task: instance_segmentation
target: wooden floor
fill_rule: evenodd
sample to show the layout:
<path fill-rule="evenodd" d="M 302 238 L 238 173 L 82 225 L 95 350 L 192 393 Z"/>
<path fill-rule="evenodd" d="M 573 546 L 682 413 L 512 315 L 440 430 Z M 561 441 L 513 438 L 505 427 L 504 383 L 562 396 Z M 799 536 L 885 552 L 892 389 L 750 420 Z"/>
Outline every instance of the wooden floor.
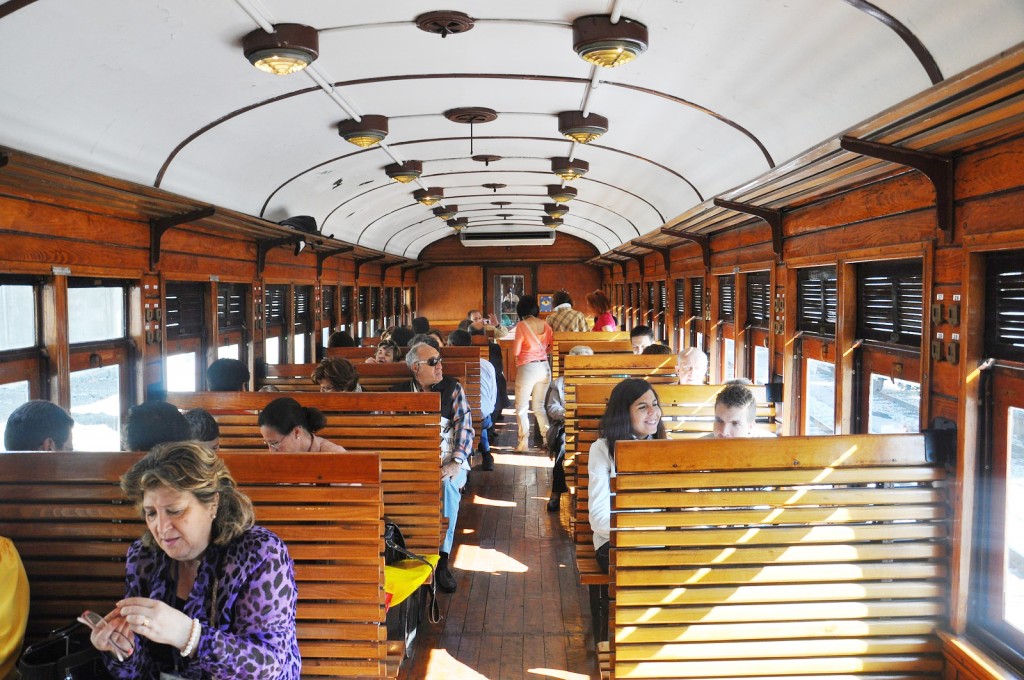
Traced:
<path fill-rule="evenodd" d="M 422 620 L 413 657 L 404 663 L 398 680 L 507 680 L 555 678 L 565 680 L 586 680 L 599 678 L 590 624 L 587 590 L 580 586 L 572 557 L 572 540 L 568 533 L 568 495 L 563 495 L 561 512 L 548 512 L 545 506 L 551 485 L 551 462 L 543 450 L 533 448 L 529 454 L 512 454 L 516 425 L 499 425 L 499 446 L 492 447 L 496 464 L 493 472 L 472 471 L 462 502 L 456 534 L 452 571 L 458 582 L 458 591 L 451 595 L 438 593 L 444 619 L 437 626 Z"/>

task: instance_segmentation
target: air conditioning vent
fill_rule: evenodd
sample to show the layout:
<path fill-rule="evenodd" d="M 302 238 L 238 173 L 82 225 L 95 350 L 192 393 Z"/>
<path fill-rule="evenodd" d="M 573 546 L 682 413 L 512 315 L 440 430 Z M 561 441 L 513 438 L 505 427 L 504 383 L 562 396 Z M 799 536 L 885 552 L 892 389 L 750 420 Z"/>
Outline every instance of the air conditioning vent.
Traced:
<path fill-rule="evenodd" d="M 475 229 L 468 229 L 461 232 L 460 239 L 464 246 L 473 247 L 483 246 L 544 245 L 551 245 L 555 242 L 556 231 L 551 229 L 539 229 L 521 230 L 498 227 L 484 227 Z"/>

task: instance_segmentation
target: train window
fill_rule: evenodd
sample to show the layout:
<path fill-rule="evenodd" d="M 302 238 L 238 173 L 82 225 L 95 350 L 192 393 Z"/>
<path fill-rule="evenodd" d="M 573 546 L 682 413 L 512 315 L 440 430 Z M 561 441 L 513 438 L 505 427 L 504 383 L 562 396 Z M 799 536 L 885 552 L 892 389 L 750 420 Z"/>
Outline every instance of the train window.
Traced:
<path fill-rule="evenodd" d="M 70 372 L 71 412 L 76 422 L 74 430 L 74 442 L 76 450 L 93 451 L 120 451 L 120 423 L 122 388 L 122 374 L 120 362 Z"/>
<path fill-rule="evenodd" d="M 68 279 L 68 312 L 69 320 L 68 331 L 70 344 L 77 344 L 125 337 L 125 291 L 122 284 L 100 281 Z"/>
<path fill-rule="evenodd" d="M 653 330 L 656 328 L 656 316 L 657 312 L 655 296 L 655 282 L 647 282 L 646 289 L 645 304 L 646 308 L 644 316 L 644 323 Z M 660 337 L 655 330 L 655 335 L 656 339 L 662 339 Z"/>
<path fill-rule="evenodd" d="M 1024 361 L 1024 268 L 1020 265 L 1022 253 L 1015 252 L 1007 254 L 990 255 L 987 262 L 986 334 L 985 341 L 986 355 L 998 357 L 1014 361 Z"/>
<path fill-rule="evenodd" d="M 313 301 L 313 286 L 294 286 L 294 322 L 293 329 L 294 363 L 306 363 L 307 357 L 311 356 L 311 346 L 313 327 L 313 317 L 312 313 Z"/>
<path fill-rule="evenodd" d="M 801 335 L 795 340 L 795 355 L 801 414 L 801 433 L 805 435 L 823 435 L 835 433 L 836 385 L 835 374 L 835 331 L 837 315 L 837 272 L 835 266 L 800 269 L 797 274 L 797 328 Z"/>
<path fill-rule="evenodd" d="M 381 303 L 380 305 L 381 289 L 375 286 L 369 289 L 369 309 L 367 318 L 369 322 L 369 336 L 374 337 L 379 336 L 379 326 L 381 319 Z"/>
<path fill-rule="evenodd" d="M 267 285 L 265 289 L 265 361 L 270 364 L 281 363 L 281 359 L 285 354 L 283 350 L 286 342 L 288 307 L 288 285 Z"/>
<path fill-rule="evenodd" d="M 663 342 L 668 343 L 670 342 L 667 332 L 667 308 L 668 306 L 666 281 L 663 280 L 657 283 L 657 314 L 654 327 L 658 338 Z"/>
<path fill-rule="evenodd" d="M 352 302 L 353 286 L 341 286 L 339 302 L 339 314 L 337 324 L 337 330 L 344 331 L 348 331 L 352 322 Z M 410 289 L 409 293 L 413 293 Z"/>
<path fill-rule="evenodd" d="M 37 346 L 37 302 L 36 287 L 30 283 L 0 282 L 0 315 L 5 319 L 19 319 L 20 323 L 4 323 L 0 329 L 0 351 L 4 351 Z"/>
<path fill-rule="evenodd" d="M 322 299 L 323 311 L 322 315 L 323 323 L 321 344 L 326 348 L 330 335 L 338 324 L 337 301 L 337 286 L 322 286 Z"/>
<path fill-rule="evenodd" d="M 3 447 L 3 434 L 6 428 L 6 424 L 11 413 L 18 407 L 30 399 L 30 386 L 27 380 L 14 382 L 5 384 L 0 384 L 0 450 L 5 450 Z"/>
<path fill-rule="evenodd" d="M 719 276 L 719 296 L 718 305 L 719 327 L 718 336 L 721 355 L 719 361 L 719 372 L 722 382 L 734 379 L 736 375 L 735 356 L 735 325 L 736 279 L 734 275 Z"/>
<path fill-rule="evenodd" d="M 205 320 L 205 303 L 206 289 L 205 284 L 193 283 L 168 283 L 165 290 L 165 330 L 167 342 L 166 387 L 169 391 L 195 391 L 198 380 L 198 373 L 201 363 L 197 358 L 203 355 L 203 347 Z"/>
<path fill-rule="evenodd" d="M 704 341 L 705 331 L 704 279 L 699 277 L 689 278 L 690 288 L 690 298 L 691 310 L 690 315 L 692 322 L 690 333 L 690 346 L 696 347 L 706 352 L 707 348 Z"/>
<path fill-rule="evenodd" d="M 923 282 L 921 261 L 878 262 L 862 264 L 858 267 L 858 309 L 857 334 L 859 338 L 915 347 L 920 347 L 923 322 Z"/>
<path fill-rule="evenodd" d="M 242 283 L 217 283 L 217 290 L 218 342 L 217 357 L 244 360 L 242 349 L 248 339 L 246 335 L 247 329 L 246 301 L 249 297 L 249 287 Z"/>
<path fill-rule="evenodd" d="M 771 319 L 771 296 L 770 275 L 767 271 L 746 275 L 746 332 L 745 336 L 747 345 L 746 356 L 749 377 L 757 384 L 765 384 L 769 381 L 770 369 L 770 355 L 768 347 L 769 333 L 769 326 Z"/>
<path fill-rule="evenodd" d="M 830 435 L 835 433 L 835 367 L 833 363 L 809 358 L 805 360 L 804 383 L 804 420 L 802 433 L 806 435 Z"/>

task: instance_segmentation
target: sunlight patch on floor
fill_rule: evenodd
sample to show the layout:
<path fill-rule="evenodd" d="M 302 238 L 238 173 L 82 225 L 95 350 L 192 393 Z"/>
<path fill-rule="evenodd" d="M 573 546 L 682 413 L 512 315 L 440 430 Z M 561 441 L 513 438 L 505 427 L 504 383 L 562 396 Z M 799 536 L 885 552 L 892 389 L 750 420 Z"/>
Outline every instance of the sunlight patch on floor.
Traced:
<path fill-rule="evenodd" d="M 495 465 L 511 465 L 523 467 L 552 468 L 552 462 L 547 456 L 535 455 L 493 453 Z"/>
<path fill-rule="evenodd" d="M 507 501 L 488 498 L 474 494 L 472 500 L 473 504 L 498 507 L 516 507 L 518 503 L 511 501 Z"/>
<path fill-rule="evenodd" d="M 432 649 L 430 652 L 426 677 L 422 680 L 492 680 L 455 659 L 444 649 Z"/>
<path fill-rule="evenodd" d="M 563 670 L 540 668 L 527 669 L 527 673 L 543 678 L 552 678 L 560 680 L 588 680 L 590 676 Z"/>
<path fill-rule="evenodd" d="M 528 571 L 527 566 L 504 553 L 493 549 L 470 545 L 460 545 L 457 549 L 453 566 L 458 569 L 466 571 L 489 572 L 507 572 L 522 573 Z"/>

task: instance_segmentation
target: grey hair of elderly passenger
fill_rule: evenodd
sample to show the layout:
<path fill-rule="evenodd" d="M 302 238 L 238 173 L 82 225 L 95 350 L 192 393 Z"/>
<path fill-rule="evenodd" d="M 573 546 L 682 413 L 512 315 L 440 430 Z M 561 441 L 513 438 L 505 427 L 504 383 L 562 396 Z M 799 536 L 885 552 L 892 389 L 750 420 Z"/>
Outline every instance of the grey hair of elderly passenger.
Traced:
<path fill-rule="evenodd" d="M 419 356 L 423 347 L 432 347 L 428 342 L 417 342 L 411 346 L 405 357 L 405 360 L 410 370 L 413 370 L 416 362 L 420 361 Z"/>
<path fill-rule="evenodd" d="M 594 355 L 594 351 L 591 347 L 584 345 L 577 345 L 570 349 L 568 354 L 574 356 L 590 356 Z"/>

